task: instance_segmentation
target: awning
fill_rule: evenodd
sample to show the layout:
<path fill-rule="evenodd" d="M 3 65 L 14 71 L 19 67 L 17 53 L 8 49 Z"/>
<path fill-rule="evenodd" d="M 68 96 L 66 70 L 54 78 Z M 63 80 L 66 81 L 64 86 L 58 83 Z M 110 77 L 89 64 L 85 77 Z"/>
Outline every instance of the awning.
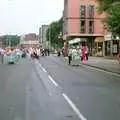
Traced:
<path fill-rule="evenodd" d="M 74 39 L 69 41 L 69 44 L 75 44 L 80 42 L 80 38 L 76 39 Z"/>
<path fill-rule="evenodd" d="M 96 37 L 95 42 L 98 42 L 99 43 L 104 41 L 104 37 Z"/>
<path fill-rule="evenodd" d="M 69 44 L 74 44 L 82 42 L 86 42 L 88 40 L 84 38 L 75 38 L 71 40 L 70 39 Z"/>

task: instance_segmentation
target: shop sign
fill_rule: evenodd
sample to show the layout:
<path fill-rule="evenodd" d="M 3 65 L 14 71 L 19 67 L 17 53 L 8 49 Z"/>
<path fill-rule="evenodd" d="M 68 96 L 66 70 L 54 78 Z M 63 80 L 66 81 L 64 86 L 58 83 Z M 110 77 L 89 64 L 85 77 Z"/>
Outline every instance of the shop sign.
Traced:
<path fill-rule="evenodd" d="M 74 44 L 82 42 L 86 42 L 87 41 L 86 38 L 75 38 L 71 40 L 70 39 L 69 44 Z"/>
<path fill-rule="evenodd" d="M 80 42 L 80 38 L 76 38 L 74 39 L 69 41 L 69 44 L 73 44 L 78 43 Z"/>
<path fill-rule="evenodd" d="M 112 34 L 108 34 L 104 36 L 106 42 L 107 41 L 112 40 Z"/>
<path fill-rule="evenodd" d="M 104 38 L 102 37 L 96 37 L 95 42 L 98 43 L 102 43 L 104 40 Z"/>

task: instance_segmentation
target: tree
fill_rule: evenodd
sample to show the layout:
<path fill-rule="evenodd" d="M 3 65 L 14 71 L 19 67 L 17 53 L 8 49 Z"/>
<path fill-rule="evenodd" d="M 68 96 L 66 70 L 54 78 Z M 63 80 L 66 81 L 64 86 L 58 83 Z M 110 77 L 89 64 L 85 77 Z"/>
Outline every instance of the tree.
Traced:
<path fill-rule="evenodd" d="M 60 20 L 53 22 L 50 24 L 46 34 L 46 38 L 48 42 L 50 40 L 51 45 L 55 47 L 55 48 L 59 48 L 57 47 L 61 48 L 63 46 L 61 42 L 59 42 L 58 38 L 60 33 L 62 30 L 62 24 L 63 22 L 62 17 Z"/>
<path fill-rule="evenodd" d="M 109 8 L 108 8 L 107 12 L 108 10 L 108 15 L 104 20 L 105 25 L 108 30 L 112 32 L 112 34 L 116 36 L 116 35 L 119 36 L 120 36 L 120 3 L 116 3 L 112 4 L 113 5 Z"/>
<path fill-rule="evenodd" d="M 102 12 L 106 12 L 107 14 L 106 18 L 103 20 L 105 25 L 105 27 L 108 31 L 113 32 L 111 33 L 115 36 L 117 36 L 115 35 L 120 36 L 120 0 L 98 0 L 100 6 L 99 7 L 99 11 Z"/>
<path fill-rule="evenodd" d="M 104 12 L 104 11 L 107 12 L 109 8 L 111 8 L 114 3 L 120 2 L 120 0 L 98 0 L 99 4 L 99 11 Z"/>
<path fill-rule="evenodd" d="M 19 44 L 20 42 L 20 37 L 16 35 L 5 35 L 3 38 L 3 43 L 6 47 L 10 46 L 13 47 Z"/>

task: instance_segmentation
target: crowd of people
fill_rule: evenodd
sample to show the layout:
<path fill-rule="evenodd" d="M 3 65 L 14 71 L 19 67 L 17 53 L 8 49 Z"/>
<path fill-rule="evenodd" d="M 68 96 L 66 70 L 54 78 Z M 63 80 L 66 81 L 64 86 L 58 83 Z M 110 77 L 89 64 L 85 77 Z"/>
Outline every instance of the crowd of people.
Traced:
<path fill-rule="evenodd" d="M 78 48 L 72 47 L 69 49 L 68 56 L 68 64 L 71 64 L 71 62 L 73 59 L 74 61 L 76 57 L 76 59 L 80 59 L 80 60 L 83 64 L 87 59 L 88 61 L 89 51 L 89 50 L 87 46 L 81 46 Z M 120 65 L 120 48 L 119 50 L 119 54 L 118 52 L 117 56 L 115 56 L 119 63 Z"/>
<path fill-rule="evenodd" d="M 39 59 L 40 56 L 49 56 L 50 54 L 50 53 L 49 49 L 45 49 L 35 48 L 29 48 L 29 53 L 32 59 L 33 58 Z"/>
<path fill-rule="evenodd" d="M 71 64 L 71 61 L 75 59 L 80 59 L 82 63 L 83 62 L 86 60 L 88 60 L 89 51 L 87 46 L 80 46 L 80 48 L 76 49 L 78 48 L 74 48 L 74 47 L 69 49 L 68 56 L 68 63 Z"/>
<path fill-rule="evenodd" d="M 15 54 L 22 57 L 26 57 L 27 55 L 33 59 L 36 58 L 34 59 L 39 59 L 40 56 L 49 56 L 50 54 L 50 53 L 49 49 L 43 49 L 32 47 L 30 48 L 23 48 L 25 49 L 16 48 L 12 49 L 14 48 L 10 49 L 12 48 L 6 48 L 4 49 L 0 48 L 1 63 L 5 62 L 4 61 L 4 57 L 9 55 L 10 54 Z M 79 48 L 71 47 L 68 51 L 68 64 L 71 64 L 71 61 L 76 59 L 80 59 L 80 60 L 82 63 L 86 61 L 87 59 L 88 61 L 89 51 L 89 50 L 87 46 L 80 46 Z M 120 64 L 120 51 L 118 55 L 117 54 L 117 59 Z M 62 51 L 58 50 L 58 55 L 59 57 L 62 53 Z"/>
<path fill-rule="evenodd" d="M 4 63 L 4 58 L 10 55 L 11 54 L 18 55 L 16 56 L 21 56 L 23 58 L 24 57 L 25 58 L 27 56 L 32 57 L 30 58 L 34 59 L 32 58 L 39 59 L 40 56 L 49 56 L 50 54 L 50 53 L 49 49 L 41 49 L 36 47 L 32 47 L 30 48 L 3 48 L 5 49 L 1 48 L 0 49 L 1 63 Z"/>

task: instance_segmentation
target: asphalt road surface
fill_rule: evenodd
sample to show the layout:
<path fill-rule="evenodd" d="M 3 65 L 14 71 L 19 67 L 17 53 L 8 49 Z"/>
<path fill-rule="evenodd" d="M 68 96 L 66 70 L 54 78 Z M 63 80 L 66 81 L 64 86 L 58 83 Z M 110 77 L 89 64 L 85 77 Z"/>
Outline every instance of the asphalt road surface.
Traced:
<path fill-rule="evenodd" d="M 38 60 L 22 59 L 17 64 L 13 65 L 5 65 L 0 64 L 0 120 L 119 120 L 120 118 L 120 77 L 112 74 L 112 75 L 105 72 L 93 70 L 83 66 L 76 67 L 72 67 L 68 66 L 62 62 L 60 58 L 53 56 L 47 57 L 41 57 L 39 61 Z"/>

